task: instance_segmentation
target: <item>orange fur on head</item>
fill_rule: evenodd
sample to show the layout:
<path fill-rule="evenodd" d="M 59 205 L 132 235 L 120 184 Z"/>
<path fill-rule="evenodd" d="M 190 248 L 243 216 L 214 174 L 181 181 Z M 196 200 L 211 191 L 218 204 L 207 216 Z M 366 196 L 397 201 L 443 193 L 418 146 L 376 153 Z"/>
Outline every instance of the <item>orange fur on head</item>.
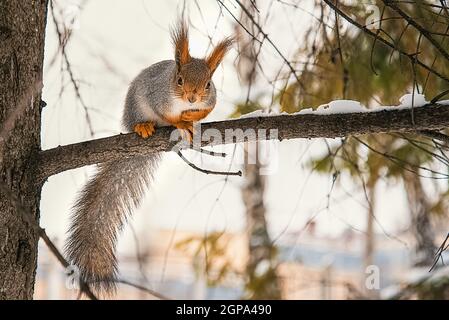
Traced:
<path fill-rule="evenodd" d="M 188 32 L 188 28 L 186 24 L 183 20 L 179 20 L 177 26 L 172 29 L 171 34 L 172 39 L 175 49 L 175 60 L 179 70 L 181 66 L 189 62 L 191 58 L 189 51 Z"/>
<path fill-rule="evenodd" d="M 226 54 L 234 43 L 234 38 L 230 37 L 228 37 L 223 40 L 216 45 L 210 55 L 206 58 L 206 62 L 209 67 L 211 71 L 211 73 L 213 73 L 221 62 Z"/>

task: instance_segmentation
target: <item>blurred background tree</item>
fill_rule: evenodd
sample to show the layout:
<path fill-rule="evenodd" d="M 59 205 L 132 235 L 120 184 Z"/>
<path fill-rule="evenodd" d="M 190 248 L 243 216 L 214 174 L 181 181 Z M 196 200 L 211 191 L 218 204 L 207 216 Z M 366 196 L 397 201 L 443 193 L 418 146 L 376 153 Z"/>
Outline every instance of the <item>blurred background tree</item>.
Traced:
<path fill-rule="evenodd" d="M 376 0 L 369 3 L 356 1 L 315 1 L 315 10 L 320 22 L 310 25 L 304 42 L 298 43 L 297 58 L 292 64 L 300 67 L 299 77 L 292 81 L 293 73 L 287 74 L 284 88 L 276 97 L 281 112 L 294 113 L 306 108 L 319 106 L 335 100 L 356 100 L 369 108 L 375 105 L 397 105 L 405 93 L 412 93 L 412 105 L 416 104 L 421 94 L 434 102 L 448 95 L 448 82 L 398 52 L 399 50 L 424 62 L 443 76 L 449 74 L 449 61 L 444 53 L 449 51 L 449 13 L 443 2 L 439 5 L 429 1 L 414 1 L 397 5 L 387 1 Z M 409 230 L 415 240 L 413 266 L 431 266 L 435 258 L 435 235 L 432 225 L 432 216 L 438 218 L 447 217 L 447 187 L 442 188 L 437 179 L 447 178 L 448 159 L 443 151 L 448 146 L 419 135 L 392 133 L 343 138 L 339 143 L 330 143 L 327 154 L 309 161 L 309 166 L 319 172 L 333 176 L 338 184 L 340 173 L 345 172 L 364 190 L 367 203 L 367 215 L 364 266 L 374 264 L 376 219 L 375 215 L 376 187 L 379 181 L 402 184 L 408 201 L 410 220 Z M 260 35 L 262 22 L 253 0 L 241 3 L 242 12 L 238 24 L 246 26 L 247 34 L 240 29 L 240 54 L 237 68 L 243 83 L 247 84 L 248 92 L 246 100 L 236 106 L 234 117 L 262 109 L 270 109 L 250 97 L 251 85 L 256 81 L 258 57 L 261 44 L 253 39 Z M 433 182 L 437 195 L 430 194 L 423 179 Z M 358 28 L 343 19 L 342 13 L 363 27 Z M 391 43 L 393 48 L 383 45 L 380 41 L 381 37 Z M 380 8 L 380 18 L 372 13 L 376 8 Z M 369 35 L 365 30 L 371 31 L 375 36 Z M 372 291 L 365 294 L 375 297 Z M 295 3 L 285 3 L 295 8 Z M 341 11 L 333 10 L 330 4 Z M 419 21 L 418 27 L 412 22 Z"/>
<path fill-rule="evenodd" d="M 402 56 L 396 51 L 382 45 L 365 32 L 350 25 L 324 2 L 316 1 L 316 9 L 322 14 L 319 29 L 314 24 L 307 32 L 307 39 L 298 51 L 298 59 L 306 57 L 299 81 L 287 85 L 285 90 L 278 96 L 282 111 L 295 112 L 307 106 L 318 106 L 333 100 L 348 99 L 359 101 L 369 108 L 374 105 L 397 105 L 403 93 L 423 94 L 429 101 L 442 92 L 447 94 L 448 83 Z M 428 266 L 432 264 L 435 252 L 434 234 L 430 218 L 431 214 L 442 215 L 447 214 L 446 191 L 441 192 L 436 203 L 431 203 L 422 182 L 424 167 L 443 165 L 447 171 L 448 159 L 440 149 L 445 147 L 431 140 L 414 135 L 384 134 L 344 139 L 323 157 L 312 160 L 310 164 L 323 173 L 334 174 L 341 171 L 348 171 L 356 183 L 361 183 L 366 190 L 369 206 L 367 224 L 366 264 L 372 264 L 374 215 L 375 187 L 381 178 L 403 183 L 409 206 L 410 218 L 410 229 L 416 241 L 414 264 L 418 266 Z M 381 11 L 379 20 L 368 20 L 372 13 L 366 3 L 351 1 L 333 1 L 334 5 L 362 25 L 372 26 L 377 37 L 388 39 L 399 49 L 415 55 L 443 74 L 449 74 L 449 62 L 436 47 L 393 8 L 380 1 L 372 1 Z M 413 1 L 413 3 L 401 5 L 401 9 L 412 19 L 418 22 L 434 36 L 444 51 L 449 49 L 447 38 L 449 16 L 444 8 L 427 1 Z M 436 172 L 431 172 L 430 178 L 441 178 Z"/>
<path fill-rule="evenodd" d="M 259 152 L 262 141 L 252 143 L 244 143 L 244 180 L 242 190 L 242 199 L 245 205 L 246 213 L 246 231 L 248 239 L 248 249 L 249 255 L 246 269 L 245 284 L 245 298 L 254 299 L 281 299 L 281 288 L 280 280 L 277 274 L 277 251 L 269 235 L 264 198 L 266 177 L 260 174 L 261 164 L 259 160 Z M 258 31 L 251 19 L 253 16 L 261 23 L 260 18 L 257 14 L 257 2 L 253 0 L 244 0 L 242 5 L 247 11 L 242 10 L 236 30 L 238 37 L 239 54 L 237 62 L 237 70 L 242 84 L 246 86 L 247 98 L 245 102 L 237 105 L 233 116 L 237 117 L 261 108 L 258 103 L 251 102 L 250 98 L 252 86 L 257 80 L 257 60 L 261 47 L 246 33 L 242 33 L 240 26 L 247 28 L 255 35 Z"/>

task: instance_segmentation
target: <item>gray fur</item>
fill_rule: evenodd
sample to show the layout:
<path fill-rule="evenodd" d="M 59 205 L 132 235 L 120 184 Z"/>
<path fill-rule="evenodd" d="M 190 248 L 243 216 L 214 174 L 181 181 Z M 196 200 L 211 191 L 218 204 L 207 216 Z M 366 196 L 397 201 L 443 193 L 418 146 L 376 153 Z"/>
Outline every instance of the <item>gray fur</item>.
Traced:
<path fill-rule="evenodd" d="M 72 222 L 65 248 L 69 261 L 79 268 L 82 279 L 92 286 L 98 293 L 108 293 L 115 290 L 115 281 L 117 270 L 117 259 L 115 253 L 118 234 L 123 228 L 127 219 L 141 202 L 146 188 L 150 183 L 160 158 L 160 153 L 146 156 L 139 156 L 134 158 L 100 164 L 98 171 L 82 189 L 73 207 Z M 166 60 L 155 64 L 144 70 L 137 76 L 131 84 L 126 98 L 123 117 L 123 125 L 127 131 L 131 132 L 136 124 L 151 121 L 155 122 L 159 126 L 167 125 L 163 118 L 163 114 L 173 113 L 175 97 L 174 90 L 176 83 L 176 63 L 172 60 Z M 215 106 L 216 92 L 212 82 L 207 99 L 200 104 L 187 106 L 191 108 L 201 108 L 205 102 L 211 107 Z M 192 71 L 192 76 L 204 76 L 204 60 L 192 59 Z"/>
<path fill-rule="evenodd" d="M 140 203 L 145 191 L 145 187 L 152 181 L 152 176 L 160 157 L 159 153 L 149 156 L 141 156 L 126 160 L 101 164 L 96 175 L 90 179 L 81 192 L 75 204 L 68 240 L 66 244 L 66 253 L 70 262 L 78 267 L 83 280 L 90 285 L 99 293 L 114 291 L 117 268 L 117 260 L 115 254 L 117 235 L 122 229 L 128 217 Z"/>
<path fill-rule="evenodd" d="M 132 131 L 134 124 L 141 122 L 150 120 L 155 121 L 157 125 L 162 126 L 169 125 L 163 119 L 163 115 L 170 113 L 175 95 L 177 68 L 174 60 L 166 60 L 156 63 L 145 69 L 135 78 L 131 84 L 126 98 L 125 111 L 123 118 L 123 125 L 127 130 Z M 204 74 L 208 76 L 208 70 L 204 60 L 192 58 L 191 67 L 192 71 L 189 76 L 185 81 L 194 82 L 198 81 L 197 77 Z M 216 100 L 216 90 L 212 80 L 208 97 L 203 103 L 211 106 L 215 106 Z M 196 106 L 191 107 L 196 109 Z"/>

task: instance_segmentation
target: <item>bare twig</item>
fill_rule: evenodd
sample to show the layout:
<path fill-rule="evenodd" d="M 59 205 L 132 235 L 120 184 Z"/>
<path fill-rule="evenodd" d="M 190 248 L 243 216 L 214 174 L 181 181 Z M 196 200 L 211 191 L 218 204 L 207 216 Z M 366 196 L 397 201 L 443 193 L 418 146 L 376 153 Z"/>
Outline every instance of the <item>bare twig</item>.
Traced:
<path fill-rule="evenodd" d="M 116 279 L 115 282 L 127 285 L 135 288 L 139 290 L 147 293 L 161 300 L 171 300 L 171 299 L 153 290 L 141 285 L 133 283 L 127 280 L 121 279 Z"/>
<path fill-rule="evenodd" d="M 449 54 L 433 37 L 426 29 L 417 23 L 414 19 L 409 16 L 402 10 L 398 7 L 394 1 L 388 0 L 383 0 L 383 3 L 391 8 L 395 11 L 405 20 L 416 29 L 420 32 L 420 34 L 427 38 L 427 39 L 442 55 L 445 59 L 449 61 Z"/>
<path fill-rule="evenodd" d="M 216 171 L 209 170 L 203 169 L 197 166 L 191 162 L 186 158 L 184 156 L 181 152 L 181 151 L 178 150 L 177 153 L 180 158 L 191 167 L 196 170 L 202 173 L 213 175 L 217 175 L 234 176 L 242 176 L 242 172 L 240 170 L 236 172 L 232 172 Z"/>
<path fill-rule="evenodd" d="M 59 44 L 63 59 L 64 59 L 69 77 L 75 91 L 76 96 L 80 102 L 84 110 L 86 122 L 90 133 L 90 136 L 93 137 L 94 133 L 92 121 L 89 113 L 89 109 L 82 96 L 80 88 L 75 78 L 71 63 L 70 62 L 66 50 L 67 41 L 64 38 L 63 34 L 59 28 L 55 13 L 54 7 L 53 0 L 50 3 L 50 9 L 55 27 L 56 32 L 58 36 Z"/>
<path fill-rule="evenodd" d="M 446 90 L 442 92 L 436 96 L 431 100 L 431 103 L 437 103 L 440 99 L 449 94 L 449 90 Z"/>
<path fill-rule="evenodd" d="M 420 60 L 415 57 L 415 54 L 411 54 L 406 52 L 399 48 L 395 45 L 381 37 L 356 21 L 340 9 L 336 7 L 332 0 L 323 0 L 328 6 L 334 10 L 343 18 L 351 24 L 361 30 L 366 34 L 372 37 L 384 45 L 387 46 L 396 51 L 401 55 L 411 60 L 417 62 L 415 63 L 429 72 L 446 81 L 449 82 L 449 78 L 437 71 L 427 65 Z"/>
<path fill-rule="evenodd" d="M 447 143 L 449 143 L 449 136 L 444 134 L 437 131 L 429 130 L 419 130 L 418 133 L 429 138 L 434 139 Z"/>
<path fill-rule="evenodd" d="M 440 259 L 443 263 L 443 258 L 442 256 L 443 252 L 447 250 L 449 247 L 449 232 L 441 245 L 438 249 L 435 255 L 435 259 L 433 264 L 430 269 L 429 272 L 433 271 L 437 265 L 438 261 L 440 261 Z"/>
<path fill-rule="evenodd" d="M 226 153 L 221 152 L 217 152 L 208 150 L 201 148 L 198 150 L 194 149 L 194 150 L 207 155 L 217 157 L 226 157 Z"/>

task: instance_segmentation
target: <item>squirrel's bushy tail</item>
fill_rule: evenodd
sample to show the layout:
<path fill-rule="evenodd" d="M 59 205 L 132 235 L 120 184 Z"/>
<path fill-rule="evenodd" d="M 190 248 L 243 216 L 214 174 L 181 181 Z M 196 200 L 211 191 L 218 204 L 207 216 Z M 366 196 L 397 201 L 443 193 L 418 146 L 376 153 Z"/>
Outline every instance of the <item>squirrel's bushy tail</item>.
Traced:
<path fill-rule="evenodd" d="M 134 208 L 138 206 L 142 199 L 146 188 L 152 179 L 153 173 L 160 159 L 160 154 L 134 157 L 99 165 L 99 169 L 95 176 L 90 179 L 81 192 L 73 208 L 72 222 L 68 232 L 69 234 L 65 247 L 66 253 L 70 262 L 79 268 L 81 279 L 91 286 L 98 293 L 109 293 L 115 290 L 115 281 L 117 270 L 117 259 L 115 254 L 117 237 Z"/>

